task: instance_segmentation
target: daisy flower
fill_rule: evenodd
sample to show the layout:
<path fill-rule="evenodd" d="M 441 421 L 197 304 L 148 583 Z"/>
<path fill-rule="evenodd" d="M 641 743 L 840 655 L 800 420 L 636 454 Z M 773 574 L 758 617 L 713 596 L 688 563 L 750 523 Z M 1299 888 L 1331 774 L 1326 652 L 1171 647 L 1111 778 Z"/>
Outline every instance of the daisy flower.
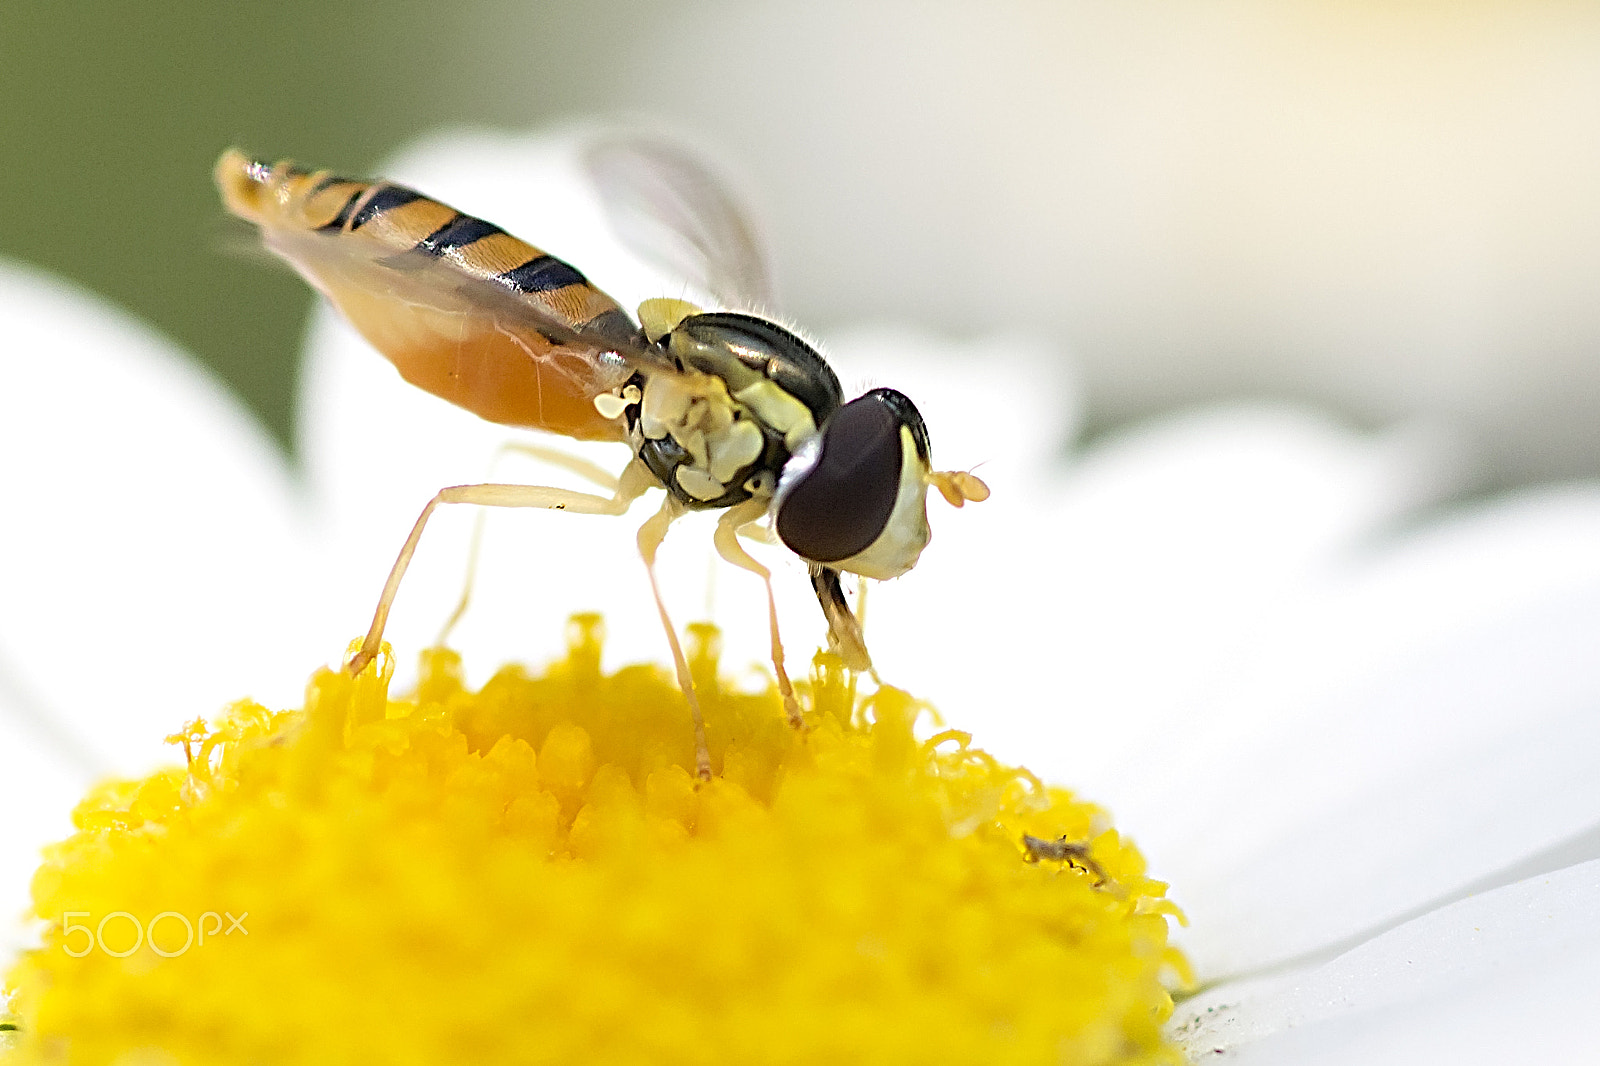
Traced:
<path fill-rule="evenodd" d="M 1183 413 L 1068 452 L 1077 407 L 1065 360 L 1035 338 L 1000 336 L 961 343 L 882 325 L 829 336 L 825 351 L 847 385 L 892 384 L 916 398 L 942 463 L 981 467 L 995 494 L 983 507 L 932 514 L 936 539 L 913 574 L 871 592 L 867 629 L 884 679 L 912 690 L 1004 763 L 1021 763 L 1110 809 L 1191 919 L 1178 938 L 1202 984 L 1174 1013 L 1169 1032 L 1190 1054 L 1279 1063 L 1574 1056 L 1600 955 L 1600 809 L 1591 768 L 1600 754 L 1600 490 L 1570 484 L 1447 509 L 1468 458 L 1444 427 L 1408 426 L 1364 436 L 1308 410 L 1254 406 Z M 245 695 L 271 707 L 299 705 L 306 664 L 330 660 L 363 625 L 401 535 L 439 485 L 495 478 L 554 479 L 495 453 L 506 434 L 407 386 L 344 325 L 320 310 L 308 334 L 298 471 L 284 463 L 235 404 L 150 331 L 61 283 L 13 267 L 0 274 L 0 307 L 13 339 L 0 425 L 14 508 L 0 556 L 0 701 L 8 836 L 0 905 L 19 913 L 39 845 L 70 833 L 67 810 L 93 777 L 149 773 L 162 736 Z M 475 601 L 453 640 L 466 654 L 453 683 L 475 690 L 503 660 L 539 658 L 573 609 L 604 610 L 610 661 L 661 659 L 660 637 L 626 523 L 572 515 L 496 514 L 487 523 Z M 396 160 L 388 173 L 571 259 L 625 305 L 676 290 L 614 245 L 563 136 L 533 140 L 474 134 L 435 139 Z M 759 585 L 709 564 L 709 530 L 688 521 L 671 536 L 660 567 L 680 622 L 704 614 L 723 625 L 725 668 L 766 658 Z M 459 594 L 472 516 L 441 513 L 425 539 L 388 631 L 396 648 L 424 648 Z M 785 570 L 777 582 L 791 660 L 803 662 L 822 634 L 803 581 Z M 219 750 L 261 734 L 235 716 Z M 597 445 L 588 453 L 616 468 L 626 456 Z M 402 654 L 394 692 L 415 687 Z"/>

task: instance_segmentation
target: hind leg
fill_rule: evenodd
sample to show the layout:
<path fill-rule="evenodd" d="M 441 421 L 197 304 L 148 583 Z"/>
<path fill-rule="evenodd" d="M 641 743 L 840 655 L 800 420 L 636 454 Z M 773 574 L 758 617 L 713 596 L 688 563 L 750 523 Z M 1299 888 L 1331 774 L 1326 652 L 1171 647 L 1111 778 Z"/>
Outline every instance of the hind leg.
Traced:
<path fill-rule="evenodd" d="M 507 484 L 483 484 L 455 486 L 443 489 L 426 505 L 413 527 L 388 576 L 368 632 L 359 651 L 349 660 L 348 669 L 352 675 L 359 673 L 378 653 L 389 614 L 401 583 L 429 519 L 440 504 L 463 503 L 486 507 L 538 508 L 590 514 L 623 515 L 639 495 L 656 484 L 654 477 L 641 464 L 632 463 L 624 471 L 613 497 L 605 497 L 556 487 Z"/>
<path fill-rule="evenodd" d="M 598 464 L 558 449 L 528 442 L 514 441 L 505 443 L 498 448 L 490 465 L 491 476 L 500 459 L 508 454 L 522 454 L 573 473 L 602 489 L 615 494 L 619 487 L 619 477 Z M 472 596 L 488 510 L 480 510 L 475 520 L 461 596 L 435 639 L 435 645 L 447 646 L 451 633 L 468 609 Z"/>

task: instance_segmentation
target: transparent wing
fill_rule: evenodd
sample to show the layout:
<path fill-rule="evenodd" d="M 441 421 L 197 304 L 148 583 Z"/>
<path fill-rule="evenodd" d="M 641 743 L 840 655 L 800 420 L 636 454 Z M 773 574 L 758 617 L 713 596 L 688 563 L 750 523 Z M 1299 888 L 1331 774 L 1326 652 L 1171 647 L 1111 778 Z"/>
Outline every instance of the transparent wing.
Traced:
<path fill-rule="evenodd" d="M 594 397 L 623 383 L 635 368 L 670 374 L 675 368 L 661 353 L 646 347 L 634 324 L 602 293 L 583 282 L 555 292 L 522 293 L 490 277 L 473 275 L 451 259 L 392 252 L 376 241 L 357 241 L 283 227 L 263 227 L 265 243 L 319 289 L 369 341 L 394 363 L 406 380 L 496 423 L 548 430 L 579 439 L 617 439 L 620 424 L 603 418 L 592 406 Z"/>
<path fill-rule="evenodd" d="M 755 230 L 744 210 L 691 152 L 669 141 L 643 135 L 612 135 L 599 140 L 585 152 L 585 163 L 598 188 L 610 221 L 619 236 L 635 253 L 712 295 L 730 309 L 769 309 L 773 304 L 769 269 Z"/>
<path fill-rule="evenodd" d="M 485 326 L 568 347 L 589 357 L 612 351 L 633 365 L 664 372 L 673 369 L 672 360 L 648 346 L 629 317 L 608 314 L 616 302 L 585 279 L 557 290 L 521 291 L 451 257 L 430 258 L 404 251 L 398 253 L 375 242 L 360 242 L 292 228 L 262 226 L 263 244 L 341 307 L 348 293 L 360 292 L 373 299 L 410 309 L 482 322 Z"/>

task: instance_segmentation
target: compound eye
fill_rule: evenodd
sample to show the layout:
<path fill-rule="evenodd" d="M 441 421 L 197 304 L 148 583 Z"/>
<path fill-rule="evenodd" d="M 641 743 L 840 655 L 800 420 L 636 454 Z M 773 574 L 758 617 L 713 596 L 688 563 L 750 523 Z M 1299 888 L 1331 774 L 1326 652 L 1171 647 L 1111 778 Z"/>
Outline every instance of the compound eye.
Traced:
<path fill-rule="evenodd" d="M 870 393 L 839 408 L 827 421 L 820 438 L 820 451 L 808 467 L 798 455 L 797 472 L 784 478 L 776 522 L 776 531 L 785 544 L 803 558 L 824 564 L 847 559 L 868 549 L 884 531 L 894 511 L 899 490 L 903 458 L 899 416 L 880 393 Z"/>

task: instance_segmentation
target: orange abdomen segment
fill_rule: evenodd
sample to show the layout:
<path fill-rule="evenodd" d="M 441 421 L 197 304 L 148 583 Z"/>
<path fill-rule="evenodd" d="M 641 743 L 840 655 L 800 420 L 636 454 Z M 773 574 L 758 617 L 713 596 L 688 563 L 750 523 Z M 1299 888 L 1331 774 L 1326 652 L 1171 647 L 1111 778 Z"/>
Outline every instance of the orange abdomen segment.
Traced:
<path fill-rule="evenodd" d="M 353 287 L 328 287 L 323 290 L 364 337 L 389 359 L 407 381 L 497 424 L 545 430 L 581 440 L 622 440 L 625 434 L 621 422 L 604 419 L 593 405 L 594 396 L 620 385 L 630 374 L 624 364 L 597 368 L 592 356 L 554 345 L 535 331 L 510 329 L 496 323 L 492 313 L 457 313 L 396 301 L 386 294 Z"/>

